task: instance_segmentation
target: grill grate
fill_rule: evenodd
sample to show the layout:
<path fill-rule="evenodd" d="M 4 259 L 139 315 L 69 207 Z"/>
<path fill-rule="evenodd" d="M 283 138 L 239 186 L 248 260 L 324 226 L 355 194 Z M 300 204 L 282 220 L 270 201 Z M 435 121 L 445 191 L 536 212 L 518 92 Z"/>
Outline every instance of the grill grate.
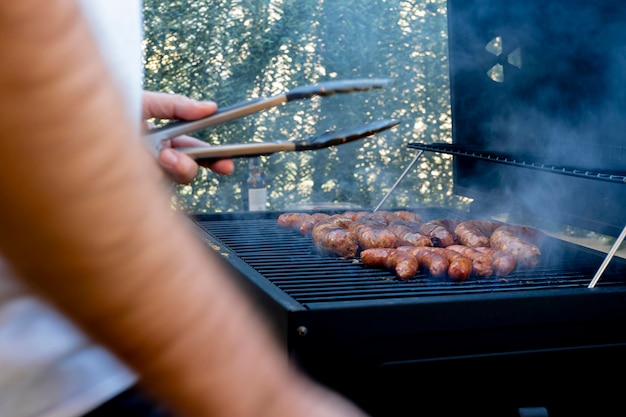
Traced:
<path fill-rule="evenodd" d="M 517 271 L 506 277 L 472 278 L 460 283 L 445 279 L 436 279 L 422 273 L 407 281 L 397 280 L 394 274 L 386 270 L 363 266 L 358 259 L 344 259 L 326 256 L 317 252 L 309 237 L 300 236 L 299 232 L 278 228 L 275 218 L 252 219 L 239 218 L 230 220 L 197 220 L 198 225 L 222 246 L 226 247 L 236 255 L 225 257 L 230 262 L 244 262 L 289 296 L 305 306 L 317 303 L 352 301 L 370 301 L 422 297 L 488 293 L 508 291 L 553 289 L 560 288 L 586 288 L 603 259 L 602 254 L 555 239 L 549 239 L 549 244 L 542 248 L 542 260 L 534 270 Z M 616 259 L 606 272 L 598 286 L 624 285 L 626 267 L 620 259 Z"/>
<path fill-rule="evenodd" d="M 520 167 L 569 176 L 603 181 L 621 184 L 626 184 L 626 175 L 621 172 L 604 172 L 565 166 L 557 165 L 529 160 L 522 160 L 518 157 L 496 153 L 469 149 L 455 145 L 444 143 L 427 144 L 419 143 L 410 143 L 407 147 L 426 151 L 444 153 L 453 155 L 473 158 L 491 162 Z"/>

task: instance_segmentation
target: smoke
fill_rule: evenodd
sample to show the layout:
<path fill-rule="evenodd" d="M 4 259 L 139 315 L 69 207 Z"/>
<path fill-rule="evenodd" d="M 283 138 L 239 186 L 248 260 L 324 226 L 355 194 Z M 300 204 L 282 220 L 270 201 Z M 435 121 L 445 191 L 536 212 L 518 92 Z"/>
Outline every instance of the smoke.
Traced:
<path fill-rule="evenodd" d="M 522 160 L 589 170 L 626 172 L 626 5 L 619 1 L 556 0 L 545 2 L 522 0 L 449 0 L 448 12 L 450 21 L 451 85 L 455 142 L 463 146 L 513 155 Z M 597 224 L 598 217 L 606 216 L 602 222 L 624 227 L 626 216 L 618 205 L 626 196 L 624 186 L 600 184 L 590 180 L 548 174 L 481 163 L 460 162 L 461 185 L 505 197 L 514 207 L 553 217 L 560 213 L 569 221 Z"/>

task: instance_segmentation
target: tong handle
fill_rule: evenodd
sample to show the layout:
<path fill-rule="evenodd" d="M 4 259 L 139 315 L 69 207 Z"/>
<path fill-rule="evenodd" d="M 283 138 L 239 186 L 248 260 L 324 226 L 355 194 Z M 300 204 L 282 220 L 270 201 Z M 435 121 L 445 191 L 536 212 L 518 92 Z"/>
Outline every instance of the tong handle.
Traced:
<path fill-rule="evenodd" d="M 274 142 L 257 142 L 238 144 L 230 144 L 214 146 L 187 148 L 179 148 L 178 150 L 188 155 L 198 162 L 210 162 L 220 159 L 262 156 L 284 151 L 295 151 L 295 145 L 293 142 L 283 141 L 278 141 Z"/>
<path fill-rule="evenodd" d="M 150 130 L 147 135 L 148 142 L 157 148 L 161 141 L 175 137 L 192 133 L 207 128 L 244 117 L 281 104 L 287 101 L 285 97 L 273 97 L 271 98 L 262 98 L 254 99 L 243 102 L 227 107 L 218 110 L 210 116 L 200 119 L 192 121 L 182 121 L 182 120 L 171 122 L 161 127 Z"/>

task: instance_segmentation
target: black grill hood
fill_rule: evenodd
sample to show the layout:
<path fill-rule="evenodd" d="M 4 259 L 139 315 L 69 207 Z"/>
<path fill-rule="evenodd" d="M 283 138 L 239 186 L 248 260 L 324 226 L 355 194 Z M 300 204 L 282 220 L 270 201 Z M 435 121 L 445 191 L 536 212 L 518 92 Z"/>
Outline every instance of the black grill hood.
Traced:
<path fill-rule="evenodd" d="M 617 1 L 556 0 L 537 2 L 522 0 L 448 0 L 451 98 L 454 146 L 511 156 L 516 160 L 586 171 L 626 173 L 626 29 L 626 3 Z M 626 224 L 626 211 L 622 208 L 626 197 L 626 183 L 596 182 L 581 177 L 556 175 L 550 172 L 529 170 L 456 155 L 454 164 L 456 193 L 486 202 L 481 211 L 499 201 L 507 201 L 509 211 L 515 209 L 570 224 L 616 236 Z"/>

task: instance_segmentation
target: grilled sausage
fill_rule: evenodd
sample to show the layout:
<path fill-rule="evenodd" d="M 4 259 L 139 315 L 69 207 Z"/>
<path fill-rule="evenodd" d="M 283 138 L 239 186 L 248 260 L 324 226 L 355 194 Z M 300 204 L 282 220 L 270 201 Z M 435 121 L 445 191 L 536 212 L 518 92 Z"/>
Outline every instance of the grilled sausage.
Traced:
<path fill-rule="evenodd" d="M 368 220 L 385 223 L 385 218 L 381 215 L 379 213 L 375 213 L 367 211 L 348 211 L 343 213 L 343 216 L 347 217 L 354 221 L 361 220 Z"/>
<path fill-rule="evenodd" d="M 442 255 L 428 250 L 424 247 L 402 246 L 396 249 L 400 252 L 406 252 L 415 258 L 420 266 L 423 266 L 431 276 L 438 278 L 444 277 L 448 273 L 449 263 L 447 259 Z"/>
<path fill-rule="evenodd" d="M 500 222 L 483 220 L 471 220 L 469 221 L 460 222 L 455 229 L 455 234 L 459 243 L 466 246 L 473 247 L 489 247 L 490 244 L 489 239 L 492 233 L 499 227 L 504 224 Z"/>
<path fill-rule="evenodd" d="M 490 238 L 490 246 L 495 249 L 501 250 L 510 253 L 515 258 L 517 266 L 524 267 L 535 267 L 539 260 L 541 253 L 539 248 L 529 240 L 537 240 L 540 233 L 538 230 L 529 227 L 519 226 L 501 226 L 494 231 Z"/>
<path fill-rule="evenodd" d="M 456 243 L 455 239 L 454 230 L 456 226 L 456 222 L 448 219 L 441 219 L 439 220 L 431 220 L 423 224 L 420 229 L 420 233 L 430 237 L 432 242 L 432 245 L 438 247 L 444 247 L 452 245 Z"/>
<path fill-rule="evenodd" d="M 278 216 L 277 223 L 280 227 L 295 229 L 298 230 L 303 221 L 311 217 L 308 213 L 284 213 Z"/>
<path fill-rule="evenodd" d="M 489 247 L 475 247 L 474 250 L 485 253 L 490 255 L 492 259 L 492 266 L 494 273 L 498 276 L 504 276 L 508 275 L 513 272 L 516 266 L 516 262 L 514 257 L 510 253 L 499 250 Z"/>
<path fill-rule="evenodd" d="M 299 231 L 301 234 L 306 235 L 310 233 L 314 225 L 321 220 L 329 217 L 329 215 L 324 213 L 315 213 L 311 214 L 305 213 L 283 213 L 278 217 L 277 224 L 281 227 L 293 229 Z"/>
<path fill-rule="evenodd" d="M 448 275 L 452 280 L 459 281 L 467 279 L 472 272 L 472 260 L 457 252 L 443 248 L 431 247 L 425 247 L 424 250 L 431 251 L 445 257 L 449 263 L 448 270 Z"/>
<path fill-rule="evenodd" d="M 481 252 L 467 246 L 461 245 L 452 245 L 445 248 L 457 252 L 472 260 L 472 270 L 475 275 L 481 277 L 487 277 L 493 275 L 493 258 L 487 253 Z"/>
<path fill-rule="evenodd" d="M 401 234 L 406 233 L 410 233 L 419 232 L 420 228 L 420 224 L 415 222 L 398 219 L 391 222 L 389 222 L 387 226 L 389 230 L 397 230 Z"/>
<path fill-rule="evenodd" d="M 312 232 L 313 227 L 320 221 L 331 216 L 324 213 L 312 213 L 309 217 L 304 219 L 300 224 L 299 230 L 301 234 L 306 235 Z"/>
<path fill-rule="evenodd" d="M 401 220 L 406 221 L 412 222 L 420 224 L 423 222 L 422 218 L 419 214 L 412 212 L 404 210 L 399 210 L 392 213 Z"/>
<path fill-rule="evenodd" d="M 349 218 L 338 215 L 333 215 L 320 221 L 312 228 L 312 238 L 313 242 L 317 248 L 325 252 L 348 258 L 354 258 L 358 250 L 358 242 L 354 234 L 347 229 L 352 222 Z"/>
<path fill-rule="evenodd" d="M 360 256 L 364 265 L 371 266 L 381 266 L 394 271 L 398 278 L 405 280 L 409 279 L 417 273 L 419 265 L 417 260 L 415 258 L 404 252 L 389 248 L 372 248 L 361 251 Z"/>
<path fill-rule="evenodd" d="M 364 227 L 366 228 L 361 228 L 357 234 L 357 239 L 361 248 L 363 249 L 374 248 L 394 248 L 398 246 L 398 237 L 384 227 Z"/>
<path fill-rule="evenodd" d="M 387 229 L 386 221 L 382 220 L 362 218 L 351 223 L 348 230 L 355 236 L 361 249 L 380 248 L 394 248 L 398 246 L 398 240 L 397 236 Z"/>
<path fill-rule="evenodd" d="M 357 220 L 358 214 L 358 212 L 352 211 L 347 211 L 341 214 L 345 217 L 353 221 Z"/>
<path fill-rule="evenodd" d="M 380 210 L 382 211 L 373 212 L 371 215 L 380 219 L 387 224 L 391 222 L 399 219 L 395 213 L 390 211 L 386 211 Z"/>
<path fill-rule="evenodd" d="M 432 246 L 432 242 L 430 238 L 419 233 L 420 225 L 415 222 L 401 220 L 397 220 L 388 224 L 387 229 L 396 235 L 398 239 L 398 244 L 401 246 L 407 245 L 408 246 Z"/>

